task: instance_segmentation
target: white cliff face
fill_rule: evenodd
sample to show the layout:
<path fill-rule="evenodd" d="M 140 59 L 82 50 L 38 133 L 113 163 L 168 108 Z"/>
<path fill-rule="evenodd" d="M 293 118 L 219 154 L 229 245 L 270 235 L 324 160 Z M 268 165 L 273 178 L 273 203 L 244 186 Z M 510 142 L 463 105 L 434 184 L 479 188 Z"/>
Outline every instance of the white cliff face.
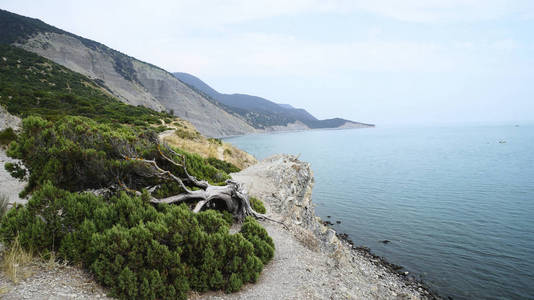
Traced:
<path fill-rule="evenodd" d="M 133 105 L 142 105 L 158 111 L 164 110 L 168 111 L 173 110 L 175 115 L 190 121 L 201 133 L 207 136 L 216 137 L 245 134 L 255 132 L 254 128 L 241 119 L 228 113 L 188 87 L 166 71 L 122 54 L 101 45 L 89 47 L 77 38 L 67 34 L 49 33 L 38 34 L 17 46 L 40 55 L 66 67 L 103 83 L 108 90 L 121 101 Z"/>

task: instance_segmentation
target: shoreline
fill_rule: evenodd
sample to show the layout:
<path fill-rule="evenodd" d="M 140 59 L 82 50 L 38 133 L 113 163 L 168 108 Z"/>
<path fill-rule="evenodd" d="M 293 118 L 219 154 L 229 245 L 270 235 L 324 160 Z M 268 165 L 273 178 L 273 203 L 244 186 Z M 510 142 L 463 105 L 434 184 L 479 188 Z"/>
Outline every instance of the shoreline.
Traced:
<path fill-rule="evenodd" d="M 341 299 L 442 299 L 423 284 L 395 271 L 396 266 L 387 262 L 384 258 L 374 255 L 368 248 L 352 246 L 347 236 L 323 225 L 322 221 L 315 213 L 311 197 L 314 180 L 312 172 L 309 164 L 298 160 L 296 156 L 277 154 L 231 176 L 245 185 L 251 195 L 260 197 L 267 207 L 269 216 L 284 223 L 287 227 L 268 221 L 260 221 L 276 242 L 275 257 L 272 262 L 266 265 L 257 283 L 244 286 L 242 290 L 235 293 L 211 292 L 200 294 L 191 294 L 189 299 L 277 299 L 322 299 L 326 298 Z M 91 275 L 81 270 L 80 277 L 67 285 L 60 285 L 54 278 L 67 278 L 74 269 L 65 269 L 58 268 L 51 270 L 39 271 L 16 286 L 10 285 L 10 291 L 5 296 L 10 300 L 22 295 L 30 299 L 40 298 L 33 292 L 45 290 L 46 294 L 65 293 L 72 295 L 91 295 L 106 298 L 102 289 L 98 288 L 95 294 L 85 289 L 78 289 L 79 282 L 92 282 Z"/>
<path fill-rule="evenodd" d="M 265 130 L 258 132 L 249 133 L 225 136 L 215 137 L 216 138 L 223 140 L 246 136 L 252 136 L 257 135 L 286 133 L 299 132 L 315 131 L 330 130 L 342 130 L 365 129 L 369 129 L 376 128 L 376 125 L 372 124 L 373 125 L 367 124 L 360 127 L 342 127 L 344 126 L 333 128 L 318 128 L 298 129 L 276 130 L 269 131 Z"/>
<path fill-rule="evenodd" d="M 371 248 L 363 245 L 355 245 L 353 241 L 349 238 L 349 234 L 343 232 L 339 232 L 333 227 L 333 223 L 329 221 L 323 221 L 319 221 L 325 226 L 334 231 L 338 239 L 353 251 L 365 257 L 378 266 L 388 269 L 390 272 L 400 276 L 407 284 L 411 285 L 416 289 L 421 288 L 423 293 L 428 295 L 434 299 L 444 299 L 446 298 L 442 296 L 421 279 L 419 279 L 412 274 L 419 275 L 419 274 L 408 271 L 404 266 L 392 263 L 385 257 L 373 253 Z M 450 295 L 447 299 L 453 299 Z"/>
<path fill-rule="evenodd" d="M 273 216 L 287 225 L 294 238 L 300 241 L 309 248 L 318 251 L 314 255 L 319 257 L 326 256 L 335 258 L 329 272 L 339 269 L 344 270 L 350 270 L 350 277 L 345 279 L 349 290 L 354 286 L 361 286 L 352 289 L 353 294 L 348 298 L 365 299 L 370 295 L 363 296 L 357 293 L 368 293 L 377 299 L 443 299 L 423 282 L 403 272 L 399 272 L 400 266 L 390 263 L 384 258 L 372 253 L 370 249 L 365 247 L 355 247 L 346 234 L 336 232 L 333 228 L 326 227 L 323 221 L 316 215 L 311 197 L 314 178 L 309 164 L 298 160 L 297 156 L 287 155 L 274 155 L 238 173 L 232 174 L 233 178 L 244 183 L 250 195 L 261 198 L 268 208 L 268 215 Z M 364 278 L 353 275 L 359 272 L 367 273 Z M 334 293 L 327 297 L 339 298 L 339 294 Z M 311 285 L 320 285 L 325 283 L 311 281 Z M 367 287 L 370 291 L 362 288 Z"/>
<path fill-rule="evenodd" d="M 348 234 L 344 233 L 336 233 L 337 237 L 347 246 L 352 248 L 352 250 L 365 257 L 370 261 L 381 267 L 388 269 L 392 273 L 396 274 L 402 279 L 409 285 L 416 289 L 423 294 L 428 295 L 432 299 L 445 299 L 440 295 L 421 279 L 417 279 L 415 276 L 411 275 L 409 271 L 400 271 L 403 270 L 407 270 L 403 266 L 392 263 L 388 261 L 386 257 L 374 254 L 370 248 L 365 246 L 355 246 L 352 240 L 348 238 Z M 450 295 L 447 299 L 454 299 Z"/>

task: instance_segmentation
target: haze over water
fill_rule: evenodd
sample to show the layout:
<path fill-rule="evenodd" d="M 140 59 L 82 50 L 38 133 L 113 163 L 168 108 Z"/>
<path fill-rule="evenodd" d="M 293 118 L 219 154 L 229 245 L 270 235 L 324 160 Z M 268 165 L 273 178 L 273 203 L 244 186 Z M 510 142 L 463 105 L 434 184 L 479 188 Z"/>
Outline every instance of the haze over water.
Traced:
<path fill-rule="evenodd" d="M 261 159 L 276 153 L 301 154 L 300 159 L 311 163 L 316 181 L 313 193 L 313 202 L 317 205 L 316 210 L 323 220 L 341 221 L 336 230 L 347 233 L 356 244 L 370 247 L 373 252 L 419 276 L 442 296 L 451 296 L 456 299 L 533 299 L 534 293 L 534 125 L 508 126 L 466 126 L 383 128 L 352 130 L 323 130 L 246 136 L 228 139 L 231 143 Z M 390 240 L 388 244 L 379 243 L 383 240 Z"/>

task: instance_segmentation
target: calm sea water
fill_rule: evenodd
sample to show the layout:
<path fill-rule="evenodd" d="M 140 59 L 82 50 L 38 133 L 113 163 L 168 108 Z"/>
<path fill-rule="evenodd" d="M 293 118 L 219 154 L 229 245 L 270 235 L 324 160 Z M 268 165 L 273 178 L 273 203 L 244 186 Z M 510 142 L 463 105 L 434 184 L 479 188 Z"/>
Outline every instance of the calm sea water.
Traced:
<path fill-rule="evenodd" d="M 300 154 L 300 159 L 311 163 L 316 179 L 313 195 L 317 213 L 325 220 L 329 214 L 333 223 L 339 219 L 342 223 L 334 226 L 340 231 L 347 233 L 356 245 L 368 246 L 376 253 L 418 275 L 442 296 L 450 296 L 456 299 L 534 299 L 534 126 L 472 126 L 405 128 L 388 128 L 312 131 L 246 136 L 226 140 L 261 159 L 276 153 Z M 381 240 L 391 240 L 389 244 L 380 243 Z"/>

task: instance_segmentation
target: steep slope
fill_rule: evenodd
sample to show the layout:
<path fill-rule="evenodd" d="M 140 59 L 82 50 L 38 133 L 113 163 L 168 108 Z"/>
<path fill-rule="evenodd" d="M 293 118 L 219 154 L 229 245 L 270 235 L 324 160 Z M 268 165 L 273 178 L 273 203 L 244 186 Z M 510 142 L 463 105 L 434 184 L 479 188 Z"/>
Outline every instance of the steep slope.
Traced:
<path fill-rule="evenodd" d="M 254 132 L 254 128 L 237 116 L 227 112 L 215 103 L 210 101 L 178 80 L 171 74 L 160 68 L 128 56 L 99 43 L 75 35 L 49 25 L 39 20 L 26 17 L 0 10 L 0 43 L 13 45 L 38 54 L 81 74 L 85 75 L 94 80 L 116 97 L 126 103 L 134 105 L 142 105 L 157 110 L 164 110 L 171 111 L 176 115 L 189 121 L 203 134 L 210 136 L 223 136 L 243 134 Z"/>
<path fill-rule="evenodd" d="M 152 126 L 160 123 L 160 119 L 165 119 L 171 117 L 167 113 L 155 111 L 145 107 L 128 105 L 119 101 L 94 81 L 83 75 L 72 71 L 66 68 L 38 55 L 13 46 L 5 45 L 0 45 L 0 105 L 6 108 L 10 113 L 20 117 L 26 117 L 32 115 L 37 115 L 52 120 L 60 119 L 66 115 L 72 115 L 88 117 L 100 122 L 129 124 L 141 126 Z"/>
<path fill-rule="evenodd" d="M 296 124 L 301 124 L 301 128 L 295 129 L 323 128 L 368 127 L 374 125 L 355 122 L 339 118 L 319 120 L 305 110 L 295 108 L 287 104 L 278 104 L 261 97 L 243 94 L 224 94 L 217 91 L 198 78 L 188 73 L 176 72 L 174 76 L 206 96 L 210 97 L 223 104 L 225 109 L 229 112 L 241 115 L 250 124 L 256 128 L 261 129 L 284 129 L 282 127 L 291 127 L 287 125 L 299 126 Z"/>

